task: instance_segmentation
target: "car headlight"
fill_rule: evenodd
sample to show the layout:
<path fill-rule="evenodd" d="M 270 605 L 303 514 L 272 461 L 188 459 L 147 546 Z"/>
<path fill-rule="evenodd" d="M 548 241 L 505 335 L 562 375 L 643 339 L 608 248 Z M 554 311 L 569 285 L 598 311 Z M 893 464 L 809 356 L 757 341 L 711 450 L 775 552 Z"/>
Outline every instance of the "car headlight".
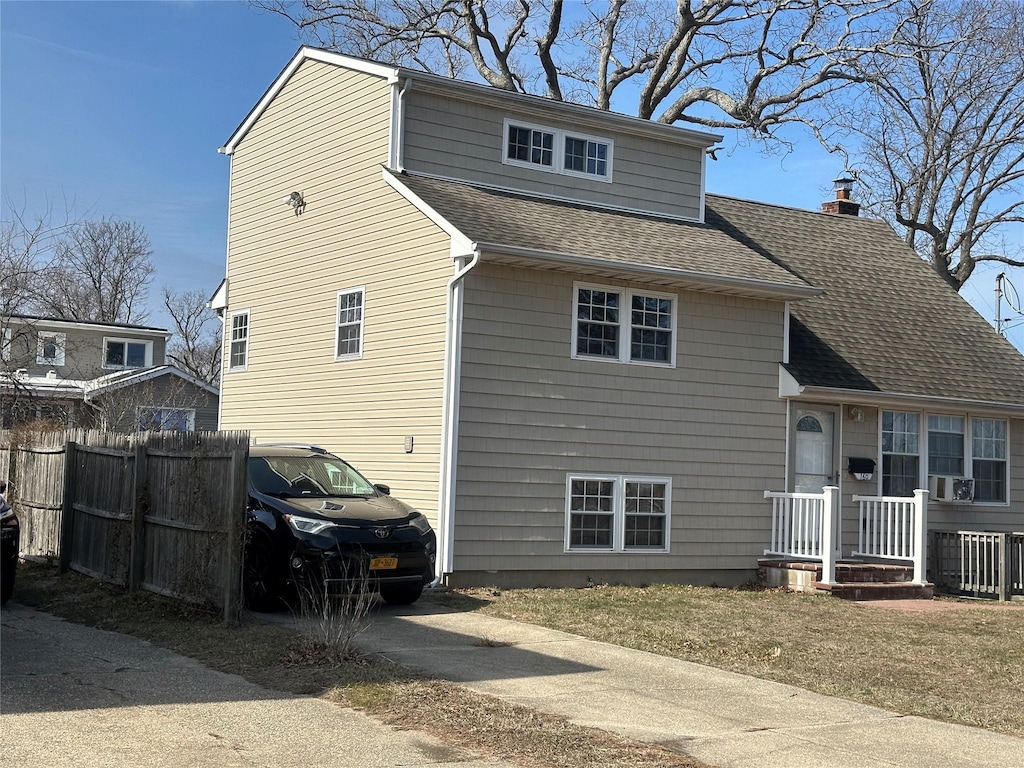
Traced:
<path fill-rule="evenodd" d="M 295 531 L 312 535 L 318 534 L 331 528 L 339 527 L 335 523 L 321 519 L 308 518 L 292 514 L 286 514 L 282 517 Z"/>
<path fill-rule="evenodd" d="M 432 529 L 428 520 L 422 513 L 417 513 L 410 521 L 410 525 L 417 530 L 422 534 L 430 533 Z"/>

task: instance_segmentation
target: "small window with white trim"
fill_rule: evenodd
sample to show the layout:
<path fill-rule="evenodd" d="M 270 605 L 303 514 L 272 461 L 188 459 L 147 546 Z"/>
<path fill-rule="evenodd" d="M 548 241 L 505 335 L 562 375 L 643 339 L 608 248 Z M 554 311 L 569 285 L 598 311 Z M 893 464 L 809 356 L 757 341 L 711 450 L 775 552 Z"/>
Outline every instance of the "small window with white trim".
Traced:
<path fill-rule="evenodd" d="M 911 412 L 882 411 L 882 470 L 881 475 L 883 496 L 911 497 L 920 484 L 919 414 Z"/>
<path fill-rule="evenodd" d="M 102 367 L 106 369 L 122 369 L 147 367 L 152 365 L 152 342 L 139 340 L 104 337 L 104 355 Z"/>
<path fill-rule="evenodd" d="M 65 356 L 66 334 L 40 331 L 37 337 L 37 364 L 46 365 L 61 366 L 65 365 Z"/>
<path fill-rule="evenodd" d="M 335 359 L 340 360 L 361 358 L 363 345 L 363 332 L 364 286 L 339 292 L 337 299 L 336 346 Z"/>
<path fill-rule="evenodd" d="M 628 289 L 576 283 L 574 287 L 573 312 L 574 317 L 572 359 L 603 359 L 616 362 L 675 367 L 676 299 L 675 295 L 637 289 Z"/>
<path fill-rule="evenodd" d="M 229 362 L 228 369 L 233 371 L 246 369 L 248 360 L 248 347 L 250 327 L 250 316 L 249 309 L 231 314 L 230 320 L 229 353 Z"/>
<path fill-rule="evenodd" d="M 669 548 L 671 493 L 671 479 L 665 478 L 618 475 L 567 475 L 566 551 L 630 552 L 634 551 L 667 552 Z"/>

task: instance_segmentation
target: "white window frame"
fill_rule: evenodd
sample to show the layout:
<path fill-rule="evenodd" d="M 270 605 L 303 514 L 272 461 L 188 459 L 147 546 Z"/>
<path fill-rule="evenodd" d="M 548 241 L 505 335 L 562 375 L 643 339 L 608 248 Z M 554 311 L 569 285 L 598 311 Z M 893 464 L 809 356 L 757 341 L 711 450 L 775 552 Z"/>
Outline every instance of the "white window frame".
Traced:
<path fill-rule="evenodd" d="M 40 331 L 42 332 L 37 332 L 37 350 L 36 363 L 40 365 L 51 365 L 57 367 L 65 365 L 66 355 L 66 333 Z M 45 340 L 52 338 L 54 341 L 56 353 L 54 357 L 48 358 L 44 356 Z"/>
<path fill-rule="evenodd" d="M 677 359 L 679 298 L 677 294 L 642 289 L 603 285 L 574 281 L 572 303 L 572 333 L 570 341 L 571 359 L 668 368 L 675 368 Z M 619 347 L 617 357 L 578 353 L 577 346 L 580 319 L 578 315 L 580 289 L 615 293 L 620 296 L 619 317 Z M 632 301 L 635 296 L 649 297 L 668 300 L 672 303 L 669 352 L 669 360 L 665 362 L 639 359 L 635 360 L 631 357 Z"/>
<path fill-rule="evenodd" d="M 671 478 L 658 476 L 573 473 L 566 474 L 565 494 L 564 552 L 568 554 L 665 554 L 670 552 L 671 537 L 672 483 Z M 572 482 L 577 481 L 604 481 L 613 483 L 612 526 L 612 547 L 571 547 L 572 515 Z M 664 548 L 642 547 L 625 547 L 626 514 L 625 509 L 625 491 L 627 483 L 645 483 L 665 485 Z"/>
<path fill-rule="evenodd" d="M 251 345 L 251 314 L 249 309 L 245 309 L 230 313 L 228 320 L 225 336 L 225 340 L 227 345 L 227 361 L 226 372 L 237 372 L 246 371 L 250 357 Z M 243 364 L 239 365 L 233 365 L 233 344 L 235 343 L 234 332 L 234 325 L 235 317 L 246 316 L 246 334 L 244 339 L 245 345 L 245 359 Z"/>
<path fill-rule="evenodd" d="M 973 444 L 974 424 L 975 420 L 989 420 L 1003 422 L 1005 429 L 1006 473 L 1005 489 L 1007 497 L 1002 501 L 979 500 L 942 502 L 929 499 L 930 502 L 960 506 L 967 505 L 990 507 L 1009 507 L 1012 496 L 1012 481 L 1010 461 L 1012 436 L 1010 419 L 996 416 L 988 416 L 963 412 L 935 411 L 909 411 L 897 408 L 880 408 L 879 412 L 878 427 L 878 447 L 879 467 L 877 484 L 878 494 L 882 493 L 882 428 L 884 412 L 897 412 L 916 413 L 918 417 L 918 447 L 919 473 L 918 488 L 929 488 L 929 470 L 930 454 L 928 421 L 930 416 L 949 416 L 963 419 L 964 429 L 963 435 L 964 469 L 963 474 L 955 476 L 974 480 L 974 467 Z"/>
<path fill-rule="evenodd" d="M 136 431 L 141 433 L 142 420 L 143 414 L 148 414 L 169 411 L 184 414 L 186 417 L 187 429 L 184 431 L 191 432 L 195 430 L 195 422 L 196 412 L 194 408 L 190 408 L 169 406 L 139 406 L 136 411 Z"/>
<path fill-rule="evenodd" d="M 505 118 L 503 122 L 502 151 L 502 163 L 508 165 L 609 183 L 613 181 L 614 146 L 613 140 L 576 131 L 560 129 L 511 118 Z M 552 158 L 552 165 L 549 166 L 508 157 L 510 126 L 553 135 Z M 565 138 L 569 138 L 606 145 L 606 171 L 605 175 L 588 173 L 565 168 Z"/>
<path fill-rule="evenodd" d="M 356 360 L 362 358 L 364 346 L 365 312 L 366 308 L 365 285 L 338 291 L 336 300 L 335 315 L 335 328 L 334 357 L 335 361 Z M 342 354 L 338 352 L 342 326 L 351 326 L 357 324 L 359 328 L 358 345 L 358 352 Z M 348 296 L 358 294 L 360 298 L 359 322 L 340 322 L 341 301 L 344 296 Z"/>
<path fill-rule="evenodd" d="M 922 450 L 921 427 L 922 414 L 916 411 L 910 411 L 891 409 L 879 409 L 879 443 L 878 484 L 879 494 L 883 494 L 885 476 L 884 471 L 885 455 L 898 456 L 913 456 L 917 458 L 918 476 L 915 487 L 921 487 L 922 466 L 927 460 L 927 450 Z M 908 414 L 916 417 L 917 425 L 917 449 L 915 453 L 884 450 L 884 413 L 901 414 Z M 893 432 L 894 435 L 901 434 L 912 434 L 900 432 Z"/>
<path fill-rule="evenodd" d="M 123 370 L 132 369 L 140 367 L 147 368 L 152 366 L 153 350 L 153 342 L 148 340 L 117 337 L 107 337 L 103 337 L 101 368 L 108 370 Z M 107 359 L 107 348 L 109 343 L 119 343 L 124 345 L 124 359 L 127 361 L 127 344 L 141 344 L 145 346 L 144 361 L 141 366 L 133 366 L 126 363 L 123 365 L 108 364 Z"/>

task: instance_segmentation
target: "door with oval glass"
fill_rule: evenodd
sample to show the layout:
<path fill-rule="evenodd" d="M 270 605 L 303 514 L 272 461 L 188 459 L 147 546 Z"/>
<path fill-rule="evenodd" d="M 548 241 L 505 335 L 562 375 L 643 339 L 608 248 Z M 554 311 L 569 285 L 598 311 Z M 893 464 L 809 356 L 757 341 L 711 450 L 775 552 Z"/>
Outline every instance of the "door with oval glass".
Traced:
<path fill-rule="evenodd" d="M 839 409 L 827 406 L 803 406 L 795 405 L 792 411 L 792 436 L 791 457 L 792 487 L 795 492 L 810 493 L 821 493 L 826 485 L 838 485 L 838 454 L 835 435 Z"/>

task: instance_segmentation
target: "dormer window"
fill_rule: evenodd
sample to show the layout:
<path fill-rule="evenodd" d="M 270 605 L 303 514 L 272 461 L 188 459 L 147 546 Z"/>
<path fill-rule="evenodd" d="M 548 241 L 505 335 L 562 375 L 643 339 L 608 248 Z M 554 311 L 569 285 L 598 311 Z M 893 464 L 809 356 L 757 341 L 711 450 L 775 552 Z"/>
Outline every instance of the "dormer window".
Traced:
<path fill-rule="evenodd" d="M 612 175 L 613 142 L 607 139 L 506 119 L 504 124 L 505 128 L 503 162 L 507 164 L 610 182 Z"/>
<path fill-rule="evenodd" d="M 121 369 L 146 367 L 152 365 L 152 343 L 147 341 L 111 338 L 107 337 L 104 341 L 104 354 L 103 369 Z"/>

